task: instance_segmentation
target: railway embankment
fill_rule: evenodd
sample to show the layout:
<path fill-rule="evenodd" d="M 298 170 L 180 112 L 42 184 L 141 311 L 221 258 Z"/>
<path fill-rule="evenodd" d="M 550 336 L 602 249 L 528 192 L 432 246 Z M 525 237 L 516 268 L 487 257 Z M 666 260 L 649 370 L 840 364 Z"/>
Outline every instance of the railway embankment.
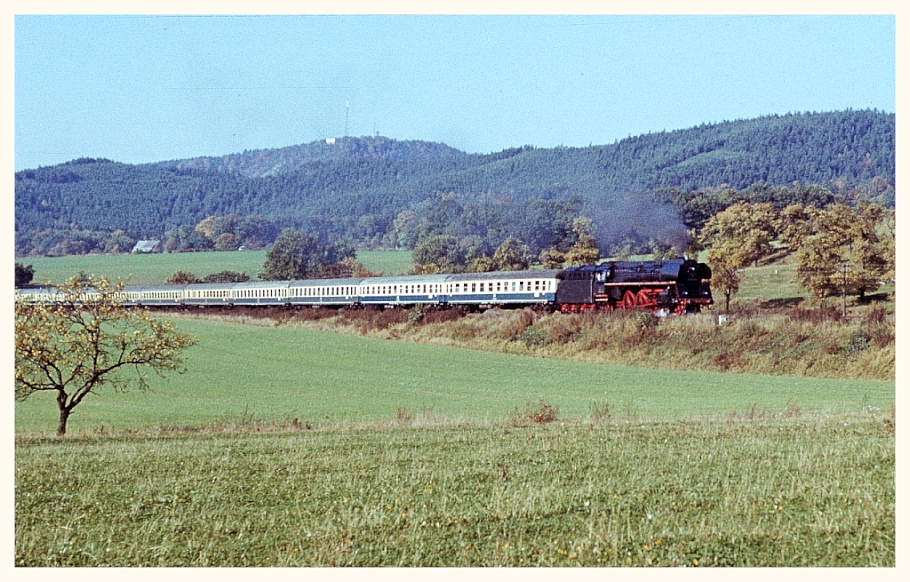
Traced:
<path fill-rule="evenodd" d="M 188 316 L 225 318 L 257 325 L 298 326 L 376 338 L 461 347 L 480 350 L 610 364 L 619 364 L 661 369 L 878 380 L 894 380 L 895 370 L 895 315 L 880 307 L 874 306 L 851 318 L 840 318 L 836 311 L 795 309 L 771 313 L 742 313 L 726 318 L 711 313 L 661 318 L 642 312 L 620 312 L 585 314 L 539 313 L 530 309 L 498 310 L 466 314 L 456 310 L 397 309 L 376 310 L 351 310 L 309 309 L 297 311 L 237 310 L 216 315 L 209 312 Z"/>

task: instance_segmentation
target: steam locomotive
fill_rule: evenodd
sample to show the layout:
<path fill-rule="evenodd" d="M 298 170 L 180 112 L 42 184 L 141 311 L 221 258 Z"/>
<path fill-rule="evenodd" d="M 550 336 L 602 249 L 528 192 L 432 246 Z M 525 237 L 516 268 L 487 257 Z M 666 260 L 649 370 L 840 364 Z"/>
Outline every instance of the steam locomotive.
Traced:
<path fill-rule="evenodd" d="M 609 262 L 598 265 L 560 269 L 404 276 L 173 285 L 125 286 L 120 294 L 124 304 L 154 307 L 266 306 L 309 307 L 381 306 L 386 307 L 423 305 L 460 306 L 472 309 L 498 307 L 540 307 L 570 313 L 618 309 L 648 310 L 663 314 L 696 312 L 713 302 L 709 282 L 712 273 L 707 265 L 691 260 L 673 260 Z M 34 301 L 53 301 L 55 292 L 52 288 L 17 289 L 17 300 Z"/>

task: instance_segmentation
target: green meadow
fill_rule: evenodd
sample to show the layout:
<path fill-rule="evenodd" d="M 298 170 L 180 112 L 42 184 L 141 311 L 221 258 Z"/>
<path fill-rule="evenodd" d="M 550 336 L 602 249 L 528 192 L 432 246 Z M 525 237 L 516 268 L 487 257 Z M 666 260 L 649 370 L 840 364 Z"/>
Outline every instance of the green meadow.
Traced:
<path fill-rule="evenodd" d="M 16 445 L 15 564 L 30 567 L 65 566 L 547 566 L 690 567 L 735 566 L 895 567 L 895 477 L 893 416 L 859 412 L 853 415 L 734 418 L 689 422 L 610 421 L 519 426 L 459 426 L 310 430 L 300 427 L 279 433 L 231 432 L 174 435 L 21 440 Z"/>
<path fill-rule="evenodd" d="M 853 412 L 869 406 L 885 409 L 894 403 L 894 382 L 806 378 L 659 370 L 531 357 L 346 335 L 298 327 L 250 325 L 209 319 L 177 318 L 178 328 L 200 341 L 186 353 L 186 374 L 151 378 L 152 390 L 144 392 L 94 394 L 78 407 L 70 420 L 70 432 L 149 427 L 180 427 L 255 421 L 277 423 L 296 420 L 314 425 L 396 421 L 400 409 L 413 417 L 482 422 L 505 420 L 515 408 L 542 402 L 558 407 L 561 418 L 581 419 L 590 416 L 592 408 L 605 405 L 618 414 L 646 418 L 681 419 L 735 413 L 778 412 L 788 410 Z M 51 394 L 39 394 L 16 406 L 16 431 L 51 433 L 55 427 L 56 407 Z"/>

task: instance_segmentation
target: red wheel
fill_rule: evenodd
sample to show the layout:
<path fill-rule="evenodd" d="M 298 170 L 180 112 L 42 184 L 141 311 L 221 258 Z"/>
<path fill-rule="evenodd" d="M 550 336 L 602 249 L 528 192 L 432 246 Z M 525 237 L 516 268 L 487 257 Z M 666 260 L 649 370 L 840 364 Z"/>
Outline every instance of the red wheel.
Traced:
<path fill-rule="evenodd" d="M 652 300 L 650 296 L 646 290 L 642 289 L 637 293 L 636 298 L 636 305 L 639 307 L 647 306 L 652 304 Z"/>
<path fill-rule="evenodd" d="M 633 309 L 637 304 L 637 299 L 635 294 L 631 290 L 627 290 L 624 294 L 622 300 L 622 307 L 625 309 Z"/>

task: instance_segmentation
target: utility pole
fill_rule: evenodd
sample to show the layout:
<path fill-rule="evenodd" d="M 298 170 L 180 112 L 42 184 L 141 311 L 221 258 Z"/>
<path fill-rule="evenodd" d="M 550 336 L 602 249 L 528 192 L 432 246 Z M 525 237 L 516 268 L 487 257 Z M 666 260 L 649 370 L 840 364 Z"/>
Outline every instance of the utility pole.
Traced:
<path fill-rule="evenodd" d="M 846 318 L 847 313 L 846 306 L 847 284 L 847 263 L 846 261 L 842 263 L 842 317 Z"/>

